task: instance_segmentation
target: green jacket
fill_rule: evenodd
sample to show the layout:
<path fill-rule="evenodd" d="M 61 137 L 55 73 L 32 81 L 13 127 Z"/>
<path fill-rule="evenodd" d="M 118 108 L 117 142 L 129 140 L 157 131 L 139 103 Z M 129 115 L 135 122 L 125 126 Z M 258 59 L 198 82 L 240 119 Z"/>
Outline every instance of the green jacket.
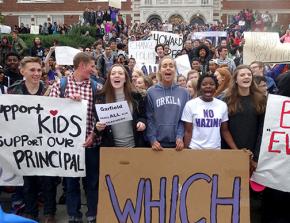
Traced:
<path fill-rule="evenodd" d="M 20 38 L 18 36 L 16 40 L 13 40 L 12 44 L 13 48 L 13 52 L 14 52 L 20 55 L 21 56 L 25 56 L 25 54 L 28 48 L 26 44 L 26 43 Z"/>

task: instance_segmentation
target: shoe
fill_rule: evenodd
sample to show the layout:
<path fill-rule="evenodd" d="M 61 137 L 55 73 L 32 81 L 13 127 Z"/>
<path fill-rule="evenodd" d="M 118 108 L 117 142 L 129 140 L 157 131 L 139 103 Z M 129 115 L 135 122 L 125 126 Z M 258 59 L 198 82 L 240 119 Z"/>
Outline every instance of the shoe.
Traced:
<path fill-rule="evenodd" d="M 70 219 L 69 220 L 68 223 L 83 223 L 82 219 L 81 218 L 77 218 L 72 216 L 68 218 Z"/>
<path fill-rule="evenodd" d="M 25 207 L 25 203 L 22 201 L 18 201 L 16 202 L 12 202 L 12 206 L 11 211 L 13 214 L 19 215 L 23 214 Z"/>
<path fill-rule="evenodd" d="M 96 223 L 96 217 L 92 216 L 93 217 L 87 217 L 87 223 Z"/>
<path fill-rule="evenodd" d="M 53 215 L 47 215 L 49 216 L 45 216 L 44 219 L 44 223 L 56 223 L 55 216 Z"/>

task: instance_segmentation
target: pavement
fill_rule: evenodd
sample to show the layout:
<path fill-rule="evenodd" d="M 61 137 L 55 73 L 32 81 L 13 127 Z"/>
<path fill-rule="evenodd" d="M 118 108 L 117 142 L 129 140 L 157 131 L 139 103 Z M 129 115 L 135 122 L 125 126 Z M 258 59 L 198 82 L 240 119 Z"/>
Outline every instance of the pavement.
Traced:
<path fill-rule="evenodd" d="M 68 222 L 68 218 L 66 210 L 66 206 L 64 205 L 57 204 L 57 208 L 56 217 L 57 223 L 66 223 Z M 5 212 L 10 212 L 11 208 L 11 204 L 10 199 L 11 194 L 3 192 L 0 195 L 0 204 L 4 211 Z M 86 200 L 83 192 L 82 195 L 82 204 L 81 209 L 84 217 L 87 209 L 86 208 Z M 59 184 L 58 188 L 56 201 L 58 202 L 60 197 L 62 193 L 62 186 L 60 185 Z M 43 221 L 43 215 L 42 208 L 40 208 L 40 213 L 39 211 L 40 217 L 39 215 L 40 219 L 39 223 L 42 223 Z M 85 220 L 85 217 L 82 219 Z"/>

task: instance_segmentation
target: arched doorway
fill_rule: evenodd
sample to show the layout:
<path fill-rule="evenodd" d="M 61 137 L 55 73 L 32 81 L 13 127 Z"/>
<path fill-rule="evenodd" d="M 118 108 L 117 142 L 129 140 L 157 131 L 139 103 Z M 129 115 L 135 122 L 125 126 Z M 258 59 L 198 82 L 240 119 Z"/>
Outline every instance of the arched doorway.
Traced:
<path fill-rule="evenodd" d="M 190 24 L 195 25 L 196 24 L 200 25 L 204 25 L 205 23 L 205 19 L 200 15 L 199 14 L 192 16 L 192 17 L 190 21 Z"/>
<path fill-rule="evenodd" d="M 176 25 L 182 23 L 184 20 L 182 16 L 178 14 L 175 14 L 169 17 L 169 23 Z"/>
<path fill-rule="evenodd" d="M 162 22 L 162 20 L 160 16 L 155 14 L 152 15 L 151 15 L 147 18 L 147 22 L 153 24 L 163 23 Z"/>

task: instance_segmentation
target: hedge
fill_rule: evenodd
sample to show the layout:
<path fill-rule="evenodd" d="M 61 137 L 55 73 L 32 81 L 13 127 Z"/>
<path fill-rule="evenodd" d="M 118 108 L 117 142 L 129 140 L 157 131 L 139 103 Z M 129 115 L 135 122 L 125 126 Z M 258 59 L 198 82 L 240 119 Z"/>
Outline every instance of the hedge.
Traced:
<path fill-rule="evenodd" d="M 63 35 L 59 34 L 47 35 L 23 34 L 19 34 L 19 37 L 23 39 L 29 48 L 32 47 L 34 38 L 37 36 L 40 37 L 43 47 L 48 48 L 52 46 L 54 41 L 54 40 L 58 40 L 60 46 L 70 46 L 76 48 L 81 47 L 85 48 L 86 47 L 90 47 L 95 41 L 94 35 L 95 37 L 96 35 L 96 29 L 95 27 L 85 26 L 76 25 L 71 28 L 71 29 L 67 34 Z M 89 35 L 87 37 L 83 35 L 87 32 L 85 31 L 89 31 Z M 12 42 L 12 38 L 10 34 L 9 36 L 10 42 Z M 0 34 L 2 35 L 0 36 L 4 35 L 6 34 Z"/>

